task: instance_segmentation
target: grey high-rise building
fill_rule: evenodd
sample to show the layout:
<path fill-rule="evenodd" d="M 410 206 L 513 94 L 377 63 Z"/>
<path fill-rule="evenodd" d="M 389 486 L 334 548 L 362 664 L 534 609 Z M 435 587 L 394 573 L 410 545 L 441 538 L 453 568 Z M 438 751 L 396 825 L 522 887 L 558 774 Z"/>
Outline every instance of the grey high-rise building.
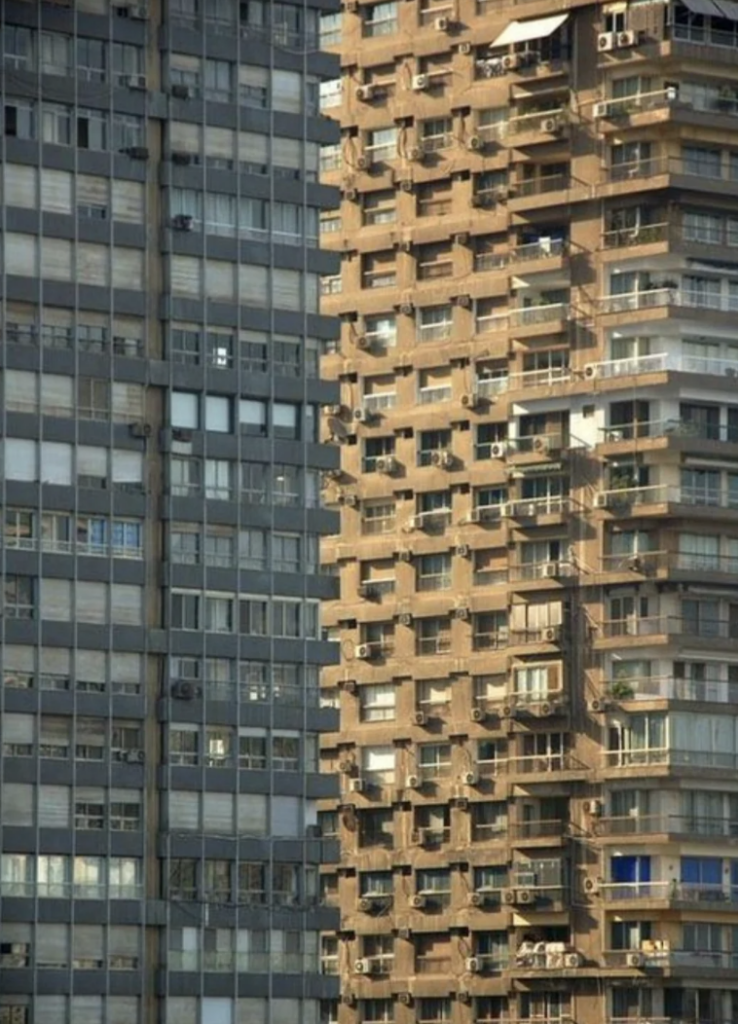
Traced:
<path fill-rule="evenodd" d="M 338 385 L 319 380 L 319 356 L 336 335 L 331 319 L 318 315 L 319 275 L 336 273 L 337 256 L 317 251 L 319 210 L 332 204 L 332 191 L 318 183 L 318 147 L 336 139 L 337 127 L 319 116 L 320 82 L 336 75 L 335 58 L 318 52 L 318 18 L 332 0 L 286 3 L 228 0 L 5 2 L 2 11 L 2 544 L 0 834 L 0 1024 L 315 1024 L 334 1015 L 335 979 L 318 972 L 318 932 L 336 924 L 319 896 L 318 867 L 332 852 L 316 828 L 315 801 L 331 793 L 332 779 L 317 774 L 319 732 L 335 727 L 333 709 L 318 707 L 318 672 L 335 648 L 320 638 L 319 602 L 333 594 L 334 579 L 317 574 L 319 537 L 335 528 L 334 514 L 320 508 L 320 475 L 335 466 L 336 452 L 317 443 L 321 407 L 337 401 Z"/>

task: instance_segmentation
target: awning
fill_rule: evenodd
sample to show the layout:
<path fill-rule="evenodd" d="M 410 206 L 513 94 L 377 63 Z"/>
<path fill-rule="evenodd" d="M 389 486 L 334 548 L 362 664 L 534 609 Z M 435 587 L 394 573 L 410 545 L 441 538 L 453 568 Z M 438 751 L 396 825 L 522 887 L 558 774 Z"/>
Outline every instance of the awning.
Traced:
<path fill-rule="evenodd" d="M 569 15 L 565 13 L 557 15 L 526 21 L 515 21 L 509 24 L 491 45 L 492 48 L 510 45 L 547 37 L 551 35 L 567 21 Z"/>
<path fill-rule="evenodd" d="M 724 17 L 714 0 L 681 0 L 682 5 L 695 14 L 716 17 Z"/>
<path fill-rule="evenodd" d="M 738 21 L 738 3 L 734 2 L 734 0 L 713 0 L 714 4 L 719 8 L 725 18 L 734 21 Z"/>

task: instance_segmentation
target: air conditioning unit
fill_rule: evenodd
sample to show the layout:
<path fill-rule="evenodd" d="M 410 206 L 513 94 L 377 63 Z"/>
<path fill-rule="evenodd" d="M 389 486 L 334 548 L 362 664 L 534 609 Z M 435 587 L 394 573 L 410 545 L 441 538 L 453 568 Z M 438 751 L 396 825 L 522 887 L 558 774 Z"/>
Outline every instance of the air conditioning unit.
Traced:
<path fill-rule="evenodd" d="M 355 767 L 355 763 L 351 758 L 347 758 L 339 760 L 338 764 L 338 768 L 341 773 L 346 774 L 351 774 Z"/>
<path fill-rule="evenodd" d="M 637 555 L 632 555 L 627 560 L 627 566 L 629 570 L 639 573 L 643 573 L 645 569 L 644 559 Z"/>
<path fill-rule="evenodd" d="M 533 438 L 532 445 L 533 450 L 538 453 L 546 453 L 550 451 L 551 447 L 551 443 L 549 438 L 544 436 L 538 436 Z"/>
<path fill-rule="evenodd" d="M 515 903 L 518 905 L 529 905 L 535 903 L 535 894 L 533 890 L 521 888 L 515 890 Z"/>
<path fill-rule="evenodd" d="M 369 659 L 372 655 L 371 645 L 367 643 L 362 643 L 355 646 L 355 656 L 360 659 Z"/>
<path fill-rule="evenodd" d="M 345 507 L 358 507 L 358 496 L 354 493 L 341 491 L 337 497 L 338 504 Z"/>
<path fill-rule="evenodd" d="M 570 969 L 580 968 L 582 962 L 582 956 L 577 952 L 571 952 L 564 955 L 564 967 Z"/>
<path fill-rule="evenodd" d="M 400 562 L 408 563 L 412 561 L 413 555 L 412 551 L 408 549 L 400 549 L 397 553 L 397 557 Z"/>
<path fill-rule="evenodd" d="M 596 119 L 608 118 L 609 114 L 609 102 L 599 102 L 594 104 L 593 109 L 593 117 Z"/>
<path fill-rule="evenodd" d="M 374 98 L 375 92 L 375 86 L 371 84 L 358 85 L 354 93 L 358 101 L 370 101 Z"/>
<path fill-rule="evenodd" d="M 447 32 L 454 26 L 452 21 L 449 17 L 443 16 L 435 19 L 433 25 L 435 31 L 440 32 Z"/>
<path fill-rule="evenodd" d="M 464 408 L 474 409 L 478 407 L 480 403 L 480 396 L 477 390 L 461 394 L 460 403 Z"/>
<path fill-rule="evenodd" d="M 617 33 L 616 44 L 617 48 L 635 47 L 637 40 L 635 31 L 622 31 Z"/>
<path fill-rule="evenodd" d="M 409 151 L 408 156 L 411 161 L 419 162 L 423 160 L 425 156 L 425 151 L 422 146 L 412 146 Z"/>
<path fill-rule="evenodd" d="M 501 897 L 502 902 L 510 907 L 516 903 L 516 893 L 514 889 L 506 889 L 502 890 Z"/>
<path fill-rule="evenodd" d="M 597 817 L 601 816 L 603 809 L 603 801 L 594 797 L 593 799 L 585 800 L 582 805 L 585 813 L 593 817 Z"/>
<path fill-rule="evenodd" d="M 456 296 L 453 301 L 458 307 L 463 308 L 470 308 L 472 303 L 471 295 L 463 293 Z"/>
<path fill-rule="evenodd" d="M 126 8 L 128 17 L 134 20 L 139 20 L 143 21 L 147 20 L 148 14 L 147 9 L 145 4 L 129 4 Z"/>
<path fill-rule="evenodd" d="M 482 963 L 480 959 L 476 957 L 469 957 L 465 959 L 465 970 L 469 973 L 480 973 L 482 967 Z"/>
<path fill-rule="evenodd" d="M 463 55 L 467 55 L 471 53 L 472 49 L 471 43 L 467 42 L 461 42 L 458 47 L 458 52 Z"/>
<path fill-rule="evenodd" d="M 371 167 L 372 163 L 372 159 L 370 154 L 360 154 L 356 159 L 356 166 L 358 170 L 367 170 Z"/>
<path fill-rule="evenodd" d="M 507 446 L 505 442 L 500 442 L 494 443 L 490 446 L 490 454 L 492 458 L 503 458 L 506 454 L 507 450 Z"/>
<path fill-rule="evenodd" d="M 343 681 L 343 684 L 339 683 L 339 687 L 343 689 L 345 693 L 351 694 L 355 694 L 357 691 L 357 684 L 355 680 L 351 679 L 347 679 Z"/>
<path fill-rule="evenodd" d="M 410 774 L 406 775 L 405 782 L 405 788 L 412 789 L 420 787 L 420 777 L 416 774 Z"/>
<path fill-rule="evenodd" d="M 398 615 L 398 623 L 403 626 L 407 627 L 412 625 L 412 614 L 406 612 Z"/>
<path fill-rule="evenodd" d="M 414 714 L 414 723 L 418 726 L 426 726 L 428 722 L 428 716 L 426 712 L 422 711 L 416 711 Z"/>
<path fill-rule="evenodd" d="M 464 558 L 468 558 L 471 554 L 471 550 L 469 545 L 465 544 L 458 544 L 455 548 L 455 554 L 460 557 Z"/>
<path fill-rule="evenodd" d="M 607 711 L 609 707 L 609 702 L 599 698 L 595 698 L 590 701 L 588 706 L 590 711 L 594 713 L 603 713 Z"/>
<path fill-rule="evenodd" d="M 194 218 L 192 215 L 179 214 L 172 218 L 172 228 L 181 231 L 189 232 L 193 230 Z"/>
<path fill-rule="evenodd" d="M 474 151 L 478 151 L 482 149 L 484 144 L 482 137 L 476 134 L 473 134 L 466 139 L 466 146 L 467 150 Z"/>
<path fill-rule="evenodd" d="M 126 752 L 125 760 L 130 763 L 137 764 L 142 764 L 145 760 L 145 752 L 140 749 L 131 749 Z"/>
<path fill-rule="evenodd" d="M 409 900 L 409 904 L 412 908 L 417 909 L 422 909 L 426 907 L 427 903 L 427 897 L 423 895 L 419 894 L 413 894 Z"/>
<path fill-rule="evenodd" d="M 173 98 L 187 100 L 193 98 L 193 91 L 191 87 L 184 84 L 176 83 L 171 86 L 170 93 Z"/>
<path fill-rule="evenodd" d="M 472 771 L 468 771 L 461 774 L 461 780 L 464 785 L 470 786 L 474 786 L 478 784 L 479 779 L 476 773 Z"/>
<path fill-rule="evenodd" d="M 550 626 L 542 630 L 541 637 L 544 642 L 555 643 L 559 641 L 561 636 L 561 628 L 558 626 Z"/>
<path fill-rule="evenodd" d="M 194 700 L 198 693 L 198 687 L 193 683 L 187 680 L 179 680 L 172 685 L 171 693 L 172 697 L 179 700 L 188 701 Z"/>
<path fill-rule="evenodd" d="M 473 722 L 481 723 L 485 721 L 487 716 L 486 709 L 479 707 L 471 708 L 470 717 Z"/>
<path fill-rule="evenodd" d="M 151 424 L 146 422 L 135 422 L 129 425 L 129 431 L 132 437 L 143 439 L 151 437 L 153 432 L 153 428 Z"/>
<path fill-rule="evenodd" d="M 366 407 L 359 407 L 353 410 L 352 415 L 353 420 L 358 423 L 367 423 L 371 418 L 371 413 Z"/>
<path fill-rule="evenodd" d="M 170 155 L 172 163 L 181 166 L 188 166 L 193 163 L 194 155 L 184 151 L 172 151 Z"/>
<path fill-rule="evenodd" d="M 407 193 L 411 193 L 413 190 L 413 184 L 412 180 L 408 178 L 404 178 L 399 181 L 399 186 L 401 190 Z"/>
<path fill-rule="evenodd" d="M 467 606 L 463 605 L 459 605 L 453 609 L 453 616 L 456 620 L 463 621 L 468 621 L 470 617 L 470 610 Z"/>
<path fill-rule="evenodd" d="M 365 784 L 363 778 L 354 778 L 349 780 L 348 788 L 350 792 L 359 793 L 363 792 L 365 788 Z"/>
<path fill-rule="evenodd" d="M 355 994 L 351 992 L 344 991 L 341 995 L 341 1003 L 346 1006 L 353 1007 L 357 1006 L 357 998 Z"/>
<path fill-rule="evenodd" d="M 362 897 L 357 902 L 357 910 L 364 913 L 368 913 L 375 909 L 376 904 L 375 901 L 367 897 Z"/>
<path fill-rule="evenodd" d="M 447 450 L 440 450 L 432 453 L 431 457 L 431 461 L 433 465 L 443 468 L 450 468 L 454 460 L 453 454 Z"/>
<path fill-rule="evenodd" d="M 597 48 L 599 52 L 605 52 L 612 51 L 616 46 L 616 34 L 613 32 L 605 32 L 598 35 L 597 44 Z"/>
<path fill-rule="evenodd" d="M 414 306 L 412 302 L 408 300 L 401 303 L 399 307 L 399 312 L 403 315 L 408 316 L 412 316 L 414 313 Z"/>
<path fill-rule="evenodd" d="M 584 368 L 584 374 L 585 378 L 592 379 L 596 378 L 599 374 L 600 369 L 599 364 L 593 363 L 589 363 Z"/>
<path fill-rule="evenodd" d="M 561 119 L 557 117 L 548 117 L 543 119 L 540 124 L 540 131 L 549 134 L 553 134 L 559 131 L 563 125 Z"/>
<path fill-rule="evenodd" d="M 584 890 L 586 893 L 594 895 L 599 893 L 599 882 L 597 879 L 588 877 L 584 879 L 583 886 Z"/>
<path fill-rule="evenodd" d="M 397 467 L 397 460 L 392 456 L 383 456 L 377 458 L 375 461 L 375 470 L 379 473 L 390 475 L 396 471 Z"/>
<path fill-rule="evenodd" d="M 412 91 L 422 91 L 428 88 L 430 81 L 428 74 L 418 74 L 413 76 L 412 81 Z"/>
<path fill-rule="evenodd" d="M 636 952 L 629 952 L 626 957 L 626 963 L 628 967 L 638 968 L 642 967 L 644 963 L 644 957 L 642 953 Z"/>
<path fill-rule="evenodd" d="M 400 1004 L 408 1006 L 412 1004 L 413 997 L 411 992 L 407 991 L 402 991 L 397 994 L 397 1000 Z"/>
<path fill-rule="evenodd" d="M 559 574 L 559 563 L 557 562 L 544 563 L 542 572 L 543 578 L 556 578 Z"/>
<path fill-rule="evenodd" d="M 456 991 L 456 999 L 458 1003 L 465 1004 L 470 1004 L 472 999 L 472 993 L 465 989 L 461 989 Z"/>
<path fill-rule="evenodd" d="M 146 90 L 146 77 L 143 75 L 129 75 L 124 79 L 124 83 L 127 88 L 135 90 Z"/>
<path fill-rule="evenodd" d="M 368 975 L 374 973 L 374 961 L 368 958 L 359 958 L 354 963 L 354 973 L 359 974 Z"/>
<path fill-rule="evenodd" d="M 518 54 L 509 54 L 501 57 L 501 65 L 504 71 L 512 71 L 517 69 L 520 64 L 520 58 Z"/>
<path fill-rule="evenodd" d="M 149 160 L 149 148 L 142 146 L 134 146 L 126 148 L 121 151 L 133 159 L 143 161 Z"/>
<path fill-rule="evenodd" d="M 477 892 L 473 892 L 468 895 L 468 905 L 474 907 L 483 907 L 486 901 L 484 893 Z"/>
<path fill-rule="evenodd" d="M 350 202 L 354 202 L 358 199 L 359 193 L 357 189 L 352 187 L 349 187 L 344 190 L 343 195 L 344 199 Z"/>
<path fill-rule="evenodd" d="M 594 502 L 595 508 L 601 509 L 605 509 L 609 507 L 610 495 L 606 493 L 599 493 L 595 495 Z"/>

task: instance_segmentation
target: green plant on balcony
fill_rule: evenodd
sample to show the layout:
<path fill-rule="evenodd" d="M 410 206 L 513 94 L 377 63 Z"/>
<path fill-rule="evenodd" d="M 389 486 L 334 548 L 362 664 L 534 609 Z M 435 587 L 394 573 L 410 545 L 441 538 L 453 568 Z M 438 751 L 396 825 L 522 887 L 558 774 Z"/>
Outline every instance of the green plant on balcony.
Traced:
<path fill-rule="evenodd" d="M 626 700 L 630 699 L 634 696 L 635 692 L 631 684 L 626 680 L 614 680 L 609 689 L 609 693 L 612 698 L 618 700 Z"/>

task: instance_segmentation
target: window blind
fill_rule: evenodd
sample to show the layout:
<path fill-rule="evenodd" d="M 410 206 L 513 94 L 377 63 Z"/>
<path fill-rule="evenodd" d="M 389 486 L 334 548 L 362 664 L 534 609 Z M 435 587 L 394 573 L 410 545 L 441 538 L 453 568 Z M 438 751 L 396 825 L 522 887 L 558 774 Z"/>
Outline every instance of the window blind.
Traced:
<path fill-rule="evenodd" d="M 40 448 L 40 478 L 42 483 L 70 486 L 72 482 L 73 472 L 72 474 L 73 449 L 71 445 L 62 443 L 42 441 Z"/>
<path fill-rule="evenodd" d="M 33 826 L 33 808 L 34 788 L 31 784 L 11 783 L 4 783 L 2 787 L 2 801 L 0 805 L 0 819 L 4 825 L 19 826 Z"/>
<path fill-rule="evenodd" d="M 107 606 L 107 586 L 103 583 L 84 581 L 77 581 L 75 589 L 75 609 L 77 618 L 84 623 L 104 624 L 107 620 L 108 613 Z"/>
<path fill-rule="evenodd" d="M 105 246 L 81 242 L 77 244 L 76 261 L 76 273 L 78 282 L 85 285 L 106 286 L 109 281 L 109 249 Z"/>
<path fill-rule="evenodd" d="M 37 202 L 37 189 L 38 171 L 34 167 L 11 164 L 5 164 L 3 171 L 3 184 L 4 194 L 3 198 L 6 205 L 24 208 L 34 208 Z"/>
<path fill-rule="evenodd" d="M 144 195 L 144 188 L 141 183 L 115 179 L 112 182 L 112 207 L 114 220 L 135 223 L 143 223 L 145 202 Z"/>
<path fill-rule="evenodd" d="M 41 785 L 38 791 L 38 809 L 39 827 L 58 828 L 65 829 L 70 827 L 71 797 L 71 789 L 65 786 Z"/>
<path fill-rule="evenodd" d="M 174 790 L 169 792 L 169 827 L 174 830 L 179 829 L 186 831 L 198 831 L 200 818 L 200 807 L 199 792 L 179 791 Z M 208 802 L 212 794 L 207 795 Z"/>
<path fill-rule="evenodd" d="M 210 831 L 223 834 L 232 834 L 234 830 L 234 798 L 232 794 L 224 793 L 213 793 L 209 792 L 204 796 L 203 809 L 203 829 L 206 833 Z"/>
<path fill-rule="evenodd" d="M 41 276 L 53 280 L 68 281 L 72 279 L 73 262 L 72 258 L 73 252 L 72 242 L 46 237 L 41 239 Z"/>
<path fill-rule="evenodd" d="M 40 581 L 40 596 L 39 603 L 41 620 L 62 621 L 69 621 L 72 607 L 71 602 L 71 584 L 70 580 L 54 579 L 43 577 Z"/>
<path fill-rule="evenodd" d="M 44 211 L 70 215 L 72 211 L 72 174 L 67 171 L 54 170 L 47 168 L 41 168 L 41 206 Z"/>
<path fill-rule="evenodd" d="M 273 796 L 271 800 L 271 817 L 270 834 L 276 836 L 294 836 L 299 835 L 302 829 L 301 798 L 289 796 Z"/>
<path fill-rule="evenodd" d="M 5 232 L 4 237 L 4 263 L 7 273 L 12 275 L 33 276 L 37 275 L 37 241 L 34 236 L 11 232 Z"/>

